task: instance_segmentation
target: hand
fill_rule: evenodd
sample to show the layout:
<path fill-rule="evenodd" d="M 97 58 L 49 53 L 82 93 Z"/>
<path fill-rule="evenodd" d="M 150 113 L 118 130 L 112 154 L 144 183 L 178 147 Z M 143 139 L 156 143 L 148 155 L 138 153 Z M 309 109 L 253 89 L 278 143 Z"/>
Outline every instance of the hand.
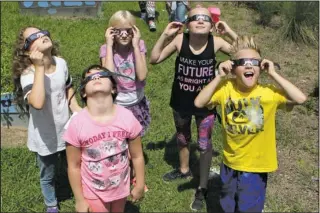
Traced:
<path fill-rule="evenodd" d="M 91 209 L 88 203 L 86 203 L 88 202 L 84 200 L 80 202 L 76 202 L 75 207 L 76 212 L 87 213 L 87 212 L 91 212 Z"/>
<path fill-rule="evenodd" d="M 167 36 L 168 37 L 170 37 L 176 34 L 183 26 L 183 24 L 179 22 L 170 22 L 167 26 L 163 32 L 163 34 Z"/>
<path fill-rule="evenodd" d="M 108 27 L 105 33 L 105 37 L 107 45 L 107 46 L 112 47 L 114 42 L 114 37 L 115 35 L 113 31 L 114 28 L 113 27 L 109 27 L 109 29 Z"/>
<path fill-rule="evenodd" d="M 136 202 L 137 201 L 143 196 L 144 192 L 144 185 L 143 187 L 139 187 L 136 185 L 131 191 L 132 202 Z"/>
<path fill-rule="evenodd" d="M 139 46 L 141 35 L 140 31 L 137 27 L 137 26 L 134 25 L 132 29 L 133 33 L 133 37 L 132 42 L 133 47 L 139 47 Z"/>
<path fill-rule="evenodd" d="M 261 70 L 267 70 L 267 72 L 270 76 L 271 75 L 275 73 L 275 69 L 274 64 L 272 61 L 265 59 L 263 59 L 260 66 L 261 66 Z"/>
<path fill-rule="evenodd" d="M 223 21 L 219 21 L 216 23 L 215 24 L 216 31 L 217 33 L 222 35 L 230 32 L 231 30 L 231 28 L 226 24 L 227 23 Z"/>
<path fill-rule="evenodd" d="M 219 69 L 219 74 L 221 77 L 225 77 L 227 74 L 231 72 L 232 68 L 234 63 L 230 60 L 223 62 L 219 64 L 218 71 Z"/>
<path fill-rule="evenodd" d="M 30 53 L 30 58 L 32 62 L 35 67 L 38 66 L 44 66 L 44 64 L 43 57 L 44 57 L 43 53 L 37 50 L 37 48 Z"/>

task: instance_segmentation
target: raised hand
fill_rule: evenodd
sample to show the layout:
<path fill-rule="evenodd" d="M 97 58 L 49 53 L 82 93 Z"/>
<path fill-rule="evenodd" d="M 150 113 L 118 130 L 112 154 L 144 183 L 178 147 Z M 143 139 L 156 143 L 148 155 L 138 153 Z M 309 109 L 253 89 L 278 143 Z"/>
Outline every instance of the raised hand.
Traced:
<path fill-rule="evenodd" d="M 219 64 L 218 71 L 219 69 L 219 75 L 222 77 L 226 76 L 226 74 L 227 76 L 229 72 L 230 73 L 232 69 L 234 63 L 230 60 L 223 62 Z"/>
<path fill-rule="evenodd" d="M 163 34 L 169 37 L 170 37 L 176 34 L 183 26 L 183 24 L 179 22 L 170 22 L 167 26 L 163 32 Z"/>
<path fill-rule="evenodd" d="M 114 28 L 113 27 L 109 27 L 109 29 L 108 27 L 105 33 L 105 37 L 107 45 L 107 46 L 112 47 L 114 43 L 114 37 L 115 35 L 113 31 Z"/>
<path fill-rule="evenodd" d="M 139 47 L 140 40 L 141 36 L 140 30 L 138 29 L 136 25 L 134 25 L 132 29 L 133 33 L 133 37 L 132 42 L 133 47 Z"/>
<path fill-rule="evenodd" d="M 263 59 L 260 66 L 261 70 L 266 70 L 269 75 L 273 75 L 271 74 L 275 73 L 275 69 L 274 64 L 272 61 L 265 59 Z"/>
<path fill-rule="evenodd" d="M 35 50 L 33 50 L 30 54 L 30 58 L 34 66 L 44 66 L 44 62 L 43 60 L 44 54 L 42 52 L 38 51 L 37 47 Z"/>
<path fill-rule="evenodd" d="M 222 35 L 230 32 L 231 30 L 231 28 L 225 23 L 227 22 L 221 21 L 217 21 L 219 22 L 215 23 L 215 28 L 217 33 Z"/>

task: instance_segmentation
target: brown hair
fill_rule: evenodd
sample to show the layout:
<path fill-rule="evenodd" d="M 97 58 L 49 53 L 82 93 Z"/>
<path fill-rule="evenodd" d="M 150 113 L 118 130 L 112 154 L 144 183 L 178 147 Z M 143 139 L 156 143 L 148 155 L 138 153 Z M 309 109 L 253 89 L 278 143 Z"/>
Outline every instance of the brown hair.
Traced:
<path fill-rule="evenodd" d="M 12 73 L 14 88 L 15 100 L 20 109 L 24 111 L 23 102 L 23 94 L 21 85 L 20 80 L 21 75 L 26 69 L 32 65 L 32 62 L 29 57 L 27 52 L 24 48 L 25 39 L 23 35 L 24 31 L 29 28 L 36 28 L 40 30 L 42 30 L 40 28 L 32 26 L 28 26 L 21 29 L 17 37 L 15 46 L 13 52 Z M 58 45 L 57 43 L 52 41 L 53 45 L 51 52 L 52 56 L 58 56 Z"/>

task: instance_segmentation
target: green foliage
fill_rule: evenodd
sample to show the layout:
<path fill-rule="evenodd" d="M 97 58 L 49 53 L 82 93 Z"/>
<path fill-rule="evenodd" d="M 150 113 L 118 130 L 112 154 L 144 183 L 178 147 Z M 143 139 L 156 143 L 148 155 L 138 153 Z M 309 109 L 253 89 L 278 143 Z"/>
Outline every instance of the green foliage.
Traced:
<path fill-rule="evenodd" d="M 271 26 L 272 20 L 275 15 L 279 15 L 282 20 L 281 31 L 283 38 L 291 40 L 297 42 L 303 42 L 309 44 L 318 44 L 319 22 L 319 2 L 314 1 L 310 2 L 296 1 L 298 2 L 247 2 L 245 3 L 247 6 L 256 10 L 259 12 L 259 23 L 265 26 Z"/>

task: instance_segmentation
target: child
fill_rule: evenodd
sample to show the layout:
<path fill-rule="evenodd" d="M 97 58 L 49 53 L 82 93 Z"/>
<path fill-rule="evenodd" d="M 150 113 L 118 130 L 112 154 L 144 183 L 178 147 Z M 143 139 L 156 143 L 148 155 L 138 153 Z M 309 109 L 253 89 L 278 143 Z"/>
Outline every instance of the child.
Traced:
<path fill-rule="evenodd" d="M 109 71 L 98 65 L 94 65 L 84 70 L 82 77 L 81 90 L 80 94 L 82 99 L 86 104 L 85 108 L 72 118 L 63 137 L 67 143 L 68 174 L 76 202 L 75 207 L 77 212 L 123 212 L 127 197 L 130 193 L 130 171 L 128 156 L 130 152 L 136 173 L 137 183 L 131 192 L 133 201 L 140 199 L 143 195 L 144 183 L 144 161 L 142 150 L 140 135 L 142 128 L 140 124 L 130 111 L 123 107 L 113 103 L 116 96 L 116 82 L 113 77 L 115 73 Z"/>
<path fill-rule="evenodd" d="M 40 184 L 45 203 L 47 207 L 47 212 L 58 212 L 58 205 L 55 187 L 55 176 L 58 159 L 65 156 L 65 143 L 62 139 L 63 128 L 69 118 L 68 100 L 73 92 L 72 85 L 72 80 L 68 71 L 67 64 L 65 60 L 57 56 L 57 49 L 52 41 L 48 31 L 33 27 L 26 27 L 20 31 L 17 40 L 16 48 L 14 52 L 13 65 L 13 72 L 16 95 L 20 103 L 22 98 L 26 100 L 29 106 L 29 114 L 28 141 L 27 145 L 30 151 L 35 152 L 40 170 Z M 75 98 L 72 98 L 70 107 L 72 111 L 78 111 L 81 109 L 77 103 Z"/>
<path fill-rule="evenodd" d="M 143 127 L 141 134 L 143 137 L 150 124 L 149 102 L 144 94 L 145 80 L 147 75 L 146 54 L 146 47 L 144 41 L 140 39 L 141 35 L 139 30 L 135 25 L 135 19 L 131 13 L 127 11 L 118 11 L 109 19 L 109 27 L 106 31 L 105 36 L 106 40 L 106 44 L 102 45 L 100 49 L 100 55 L 102 66 L 114 72 L 129 76 L 135 81 L 121 77 L 115 77 L 117 84 L 117 90 L 118 94 L 115 103 L 123 106 L 130 110 L 138 120 Z"/>
<path fill-rule="evenodd" d="M 202 88 L 215 77 L 214 67 L 216 62 L 215 59 L 215 53 L 220 50 L 225 53 L 229 52 L 230 44 L 221 38 L 211 35 L 214 26 L 209 12 L 206 8 L 200 7 L 190 10 L 186 24 L 190 33 L 178 34 L 177 33 L 183 25 L 179 22 L 173 22 L 169 23 L 152 50 L 150 63 L 157 64 L 163 61 L 173 53 L 177 51 L 178 55 L 175 64 L 175 75 L 172 89 L 170 105 L 173 109 L 174 122 L 176 126 L 177 144 L 178 142 L 180 161 L 180 167 L 162 176 L 165 181 L 171 181 L 180 178 L 187 178 L 192 176 L 189 167 L 189 144 L 191 140 L 191 120 L 193 115 L 195 116 L 198 133 L 198 142 L 200 153 L 200 184 L 196 191 L 194 200 L 191 205 L 191 209 L 196 210 L 202 209 L 205 196 L 206 196 L 209 171 L 211 164 L 212 156 L 211 133 L 216 113 L 215 109 L 210 110 L 204 109 L 197 109 L 194 105 L 194 100 Z M 225 22 L 217 22 L 216 27 L 222 28 L 227 35 L 235 40 L 237 36 Z M 175 36 L 169 44 L 165 45 L 173 36 Z"/>
<path fill-rule="evenodd" d="M 220 169 L 221 179 L 223 183 L 222 192 L 220 199 L 221 206 L 225 212 L 260 212 L 263 210 L 266 190 L 268 173 L 276 170 L 277 166 L 275 132 L 275 115 L 278 106 L 283 105 L 301 104 L 305 102 L 307 98 L 299 89 L 287 80 L 278 74 L 275 70 L 273 62 L 266 59 L 261 59 L 260 51 L 252 38 L 245 37 L 240 37 L 234 42 L 231 56 L 232 60 L 225 61 L 219 65 L 219 74 L 200 93 L 195 100 L 195 105 L 200 108 L 205 106 L 211 108 L 217 105 L 221 105 L 224 141 L 223 158 L 223 163 Z M 263 85 L 258 83 L 258 78 L 263 70 L 281 87 L 277 88 L 273 85 Z M 232 79 L 224 79 L 228 73 L 232 73 L 236 77 Z"/>

